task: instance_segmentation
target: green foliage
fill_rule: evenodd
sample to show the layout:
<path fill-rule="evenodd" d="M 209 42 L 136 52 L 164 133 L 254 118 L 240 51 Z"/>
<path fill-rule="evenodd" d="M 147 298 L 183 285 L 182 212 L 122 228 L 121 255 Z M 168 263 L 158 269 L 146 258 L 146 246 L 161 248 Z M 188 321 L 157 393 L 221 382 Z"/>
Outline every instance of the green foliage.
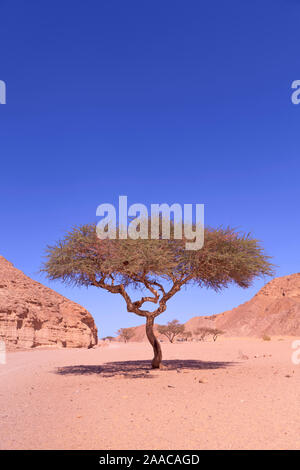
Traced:
<path fill-rule="evenodd" d="M 95 278 L 112 276 L 119 279 L 126 284 L 133 283 L 139 285 L 144 273 L 152 280 L 161 277 L 170 281 L 184 277 L 188 283 L 197 283 L 200 287 L 208 287 L 218 290 L 232 282 L 242 287 L 249 287 L 256 276 L 267 276 L 273 274 L 272 266 L 269 261 L 269 257 L 265 255 L 258 241 L 247 235 L 240 234 L 229 228 L 225 229 L 205 228 L 205 240 L 203 248 L 197 251 L 189 251 L 185 249 L 185 240 L 129 240 L 100 240 L 96 233 L 96 226 L 92 224 L 75 227 L 60 241 L 46 249 L 46 259 L 41 270 L 46 272 L 50 279 L 61 279 L 66 282 L 82 285 L 92 285 Z"/>
<path fill-rule="evenodd" d="M 184 325 L 179 323 L 179 321 L 175 319 L 175 320 L 168 322 L 167 325 L 158 325 L 157 328 L 159 333 L 167 337 L 172 344 L 176 336 L 181 335 L 184 333 L 185 327 Z"/>
<path fill-rule="evenodd" d="M 54 245 L 47 247 L 45 259 L 41 271 L 46 273 L 47 277 L 52 280 L 60 279 L 67 284 L 102 287 L 112 293 L 120 293 L 127 303 L 127 310 L 142 316 L 156 316 L 165 311 L 167 301 L 185 285 L 192 284 L 218 291 L 233 283 L 245 288 L 249 287 L 256 277 L 273 275 L 273 267 L 258 241 L 247 235 L 236 232 L 230 228 L 205 228 L 205 239 L 203 248 L 196 251 L 185 250 L 185 239 L 180 240 L 172 238 L 169 240 L 161 238 L 157 240 L 107 239 L 101 240 L 97 237 L 95 224 L 75 227 Z M 132 302 L 127 290 L 128 285 L 144 291 L 149 291 L 151 295 L 143 297 L 138 301 Z M 152 312 L 140 309 L 145 302 L 152 302 L 156 307 Z"/>

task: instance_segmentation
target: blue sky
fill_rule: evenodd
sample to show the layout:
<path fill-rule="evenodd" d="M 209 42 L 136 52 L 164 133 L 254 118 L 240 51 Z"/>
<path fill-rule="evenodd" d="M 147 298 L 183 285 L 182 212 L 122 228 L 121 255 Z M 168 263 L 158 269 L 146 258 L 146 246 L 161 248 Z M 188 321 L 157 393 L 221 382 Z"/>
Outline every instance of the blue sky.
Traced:
<path fill-rule="evenodd" d="M 0 105 L 0 214 L 1 220 L 0 253 L 29 275 L 88 308 L 95 318 L 101 336 L 112 334 L 120 327 L 141 324 L 141 319 L 126 311 L 123 299 L 95 288 L 70 289 L 57 282 L 51 284 L 38 273 L 45 246 L 56 241 L 74 224 L 96 221 L 96 206 L 106 202 L 116 204 L 119 195 L 128 195 L 128 203 L 205 203 L 205 221 L 210 225 L 230 225 L 252 233 L 260 239 L 278 267 L 276 275 L 285 275 L 299 271 L 299 238 L 300 106 L 291 103 L 291 83 L 300 78 L 299 39 L 300 4 L 299 0 L 153 1 L 35 1 L 0 0 L 0 42 L 1 46 L 0 77 L 7 84 L 7 105 Z M 165 322 L 176 317 L 183 322 L 195 315 L 219 313 L 249 299 L 265 283 L 261 279 L 248 290 L 232 287 L 220 294 L 194 288 L 183 291 L 171 300 L 167 311 L 158 321 Z"/>

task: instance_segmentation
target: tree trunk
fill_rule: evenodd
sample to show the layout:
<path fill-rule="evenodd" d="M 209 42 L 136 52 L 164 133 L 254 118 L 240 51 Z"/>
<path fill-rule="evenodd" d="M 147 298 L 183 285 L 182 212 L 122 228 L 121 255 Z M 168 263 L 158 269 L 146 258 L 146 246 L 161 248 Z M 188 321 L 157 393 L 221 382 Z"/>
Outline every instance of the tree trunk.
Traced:
<path fill-rule="evenodd" d="M 146 326 L 146 334 L 149 341 L 153 348 L 154 353 L 154 357 L 152 361 L 152 368 L 160 368 L 161 366 L 162 357 L 162 353 L 160 344 L 153 331 L 154 319 L 153 317 L 147 317 Z"/>

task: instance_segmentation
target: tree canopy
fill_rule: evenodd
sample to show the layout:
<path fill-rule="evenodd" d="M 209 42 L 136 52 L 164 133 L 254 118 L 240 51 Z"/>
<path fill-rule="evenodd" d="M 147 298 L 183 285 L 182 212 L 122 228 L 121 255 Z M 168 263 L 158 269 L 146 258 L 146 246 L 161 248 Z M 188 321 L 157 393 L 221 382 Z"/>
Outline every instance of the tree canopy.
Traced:
<path fill-rule="evenodd" d="M 166 310 L 168 301 L 185 285 L 195 285 L 202 288 L 210 288 L 218 291 L 232 284 L 245 288 L 249 287 L 256 277 L 273 275 L 273 267 L 259 242 L 248 234 L 240 233 L 231 228 L 204 228 L 204 247 L 195 251 L 186 250 L 185 245 L 186 239 L 165 239 L 99 239 L 96 232 L 96 223 L 74 227 L 63 238 L 52 246 L 47 247 L 45 259 L 41 270 L 52 280 L 60 279 L 65 283 L 80 286 L 96 286 L 115 294 L 120 294 L 124 298 L 128 311 L 146 318 L 146 330 L 147 336 L 154 349 L 157 360 L 153 362 L 153 367 L 159 367 L 161 360 L 160 346 L 153 332 L 154 319 Z M 132 300 L 130 287 L 142 292 L 139 300 Z M 144 309 L 144 304 L 153 303 L 153 310 Z"/>

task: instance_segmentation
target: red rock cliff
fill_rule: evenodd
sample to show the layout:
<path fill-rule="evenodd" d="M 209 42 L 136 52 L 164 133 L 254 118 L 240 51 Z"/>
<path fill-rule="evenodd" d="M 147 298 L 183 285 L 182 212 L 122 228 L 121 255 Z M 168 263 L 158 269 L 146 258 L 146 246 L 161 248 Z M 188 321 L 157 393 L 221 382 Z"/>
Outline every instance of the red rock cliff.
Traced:
<path fill-rule="evenodd" d="M 97 344 L 97 329 L 90 313 L 79 305 L 67 299 L 54 291 L 31 279 L 0 255 L 0 340 L 4 340 L 8 347 L 31 348 L 39 346 L 78 347 L 91 347 Z"/>

